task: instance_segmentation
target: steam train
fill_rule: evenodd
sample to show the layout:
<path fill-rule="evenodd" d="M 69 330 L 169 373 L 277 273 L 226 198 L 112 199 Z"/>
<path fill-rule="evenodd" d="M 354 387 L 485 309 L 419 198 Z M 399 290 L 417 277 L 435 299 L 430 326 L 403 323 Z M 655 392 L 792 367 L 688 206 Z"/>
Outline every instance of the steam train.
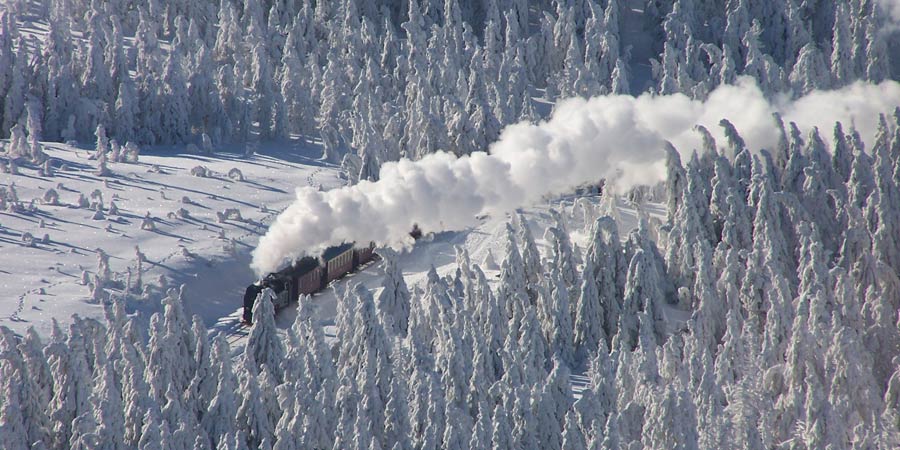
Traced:
<path fill-rule="evenodd" d="M 312 294 L 325 288 L 330 282 L 343 276 L 376 257 L 374 250 L 374 243 L 370 243 L 368 247 L 357 247 L 352 243 L 346 243 L 341 245 L 327 248 L 318 258 L 309 256 L 294 261 L 291 265 L 280 271 L 271 273 L 261 280 L 247 287 L 244 297 L 243 310 L 243 322 L 247 324 L 252 323 L 252 313 L 253 304 L 259 295 L 264 289 L 269 288 L 276 294 L 272 300 L 276 310 L 282 309 L 298 299 L 300 295 Z"/>

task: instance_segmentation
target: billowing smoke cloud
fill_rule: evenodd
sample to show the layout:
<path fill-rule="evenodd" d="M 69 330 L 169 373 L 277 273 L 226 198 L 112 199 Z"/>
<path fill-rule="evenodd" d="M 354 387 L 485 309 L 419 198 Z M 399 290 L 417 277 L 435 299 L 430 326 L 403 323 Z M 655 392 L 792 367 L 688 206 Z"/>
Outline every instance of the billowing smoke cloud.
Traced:
<path fill-rule="evenodd" d="M 614 179 L 618 189 L 657 182 L 664 177 L 662 148 L 668 139 L 685 155 L 700 147 L 700 137 L 692 128 L 699 123 L 707 127 L 722 145 L 726 140 L 718 124 L 725 117 L 735 125 L 751 149 L 772 148 L 777 140 L 772 112 L 780 112 L 787 121 L 795 121 L 804 131 L 818 125 L 827 139 L 835 121 L 842 121 L 847 128 L 852 123 L 866 139 L 874 134 L 879 113 L 889 113 L 900 103 L 900 84 L 887 82 L 877 85 L 856 84 L 837 91 L 813 93 L 796 101 L 768 101 L 750 79 L 743 79 L 736 85 L 717 88 L 704 103 L 681 95 L 661 96 L 610 96 L 562 101 L 550 119 L 536 125 L 524 123 L 508 126 L 487 153 L 479 152 L 459 158 L 440 152 L 414 162 L 407 160 L 383 165 L 380 182 L 361 182 L 354 186 L 320 192 L 308 187 L 297 189 L 297 200 L 278 217 L 254 252 L 252 266 L 259 275 L 273 271 L 289 260 L 307 254 L 315 254 L 328 246 L 351 241 L 376 243 L 397 246 L 409 242 L 408 232 L 414 222 L 427 231 L 460 230 L 472 224 L 478 214 L 498 214 L 538 202 L 544 195 L 568 192 L 572 187 L 604 178 Z"/>
<path fill-rule="evenodd" d="M 883 10 L 889 15 L 891 23 L 891 28 L 896 30 L 896 26 L 900 23 L 900 0 L 878 0 L 879 3 Z"/>

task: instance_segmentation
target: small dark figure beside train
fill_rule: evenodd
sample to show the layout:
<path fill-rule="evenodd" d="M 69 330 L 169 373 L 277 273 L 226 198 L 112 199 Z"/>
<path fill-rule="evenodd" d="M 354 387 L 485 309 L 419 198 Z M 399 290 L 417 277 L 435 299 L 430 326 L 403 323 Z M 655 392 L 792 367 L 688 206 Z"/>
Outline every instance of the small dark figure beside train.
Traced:
<path fill-rule="evenodd" d="M 295 261 L 288 267 L 280 271 L 268 274 L 266 277 L 247 287 L 243 299 L 243 323 L 252 324 L 252 311 L 253 305 L 258 296 L 267 288 L 271 289 L 275 294 L 273 301 L 276 310 L 280 310 L 298 299 L 300 295 L 312 294 L 323 289 L 332 281 L 358 268 L 375 257 L 374 250 L 374 243 L 366 247 L 354 247 L 353 242 L 326 249 L 319 258 L 308 256 Z"/>

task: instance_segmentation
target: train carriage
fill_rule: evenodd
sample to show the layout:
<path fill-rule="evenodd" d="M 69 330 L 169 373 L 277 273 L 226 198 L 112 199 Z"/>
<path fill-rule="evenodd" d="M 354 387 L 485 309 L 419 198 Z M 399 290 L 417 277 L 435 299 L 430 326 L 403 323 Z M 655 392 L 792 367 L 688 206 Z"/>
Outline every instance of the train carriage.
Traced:
<path fill-rule="evenodd" d="M 272 300 L 276 310 L 282 309 L 298 299 L 300 295 L 309 295 L 324 289 L 329 283 L 355 270 L 361 265 L 375 258 L 373 242 L 365 247 L 355 247 L 353 243 L 347 243 L 339 246 L 331 247 L 325 250 L 319 259 L 308 256 L 295 261 L 289 266 L 277 272 L 271 273 L 262 280 L 248 287 L 245 293 L 243 319 L 247 324 L 252 322 L 251 309 L 259 293 L 266 288 L 270 288 L 276 294 Z"/>
<path fill-rule="evenodd" d="M 354 269 L 353 244 L 345 244 L 340 246 L 327 249 L 323 254 L 322 258 L 326 269 L 326 284 L 341 277 L 348 272 Z"/>

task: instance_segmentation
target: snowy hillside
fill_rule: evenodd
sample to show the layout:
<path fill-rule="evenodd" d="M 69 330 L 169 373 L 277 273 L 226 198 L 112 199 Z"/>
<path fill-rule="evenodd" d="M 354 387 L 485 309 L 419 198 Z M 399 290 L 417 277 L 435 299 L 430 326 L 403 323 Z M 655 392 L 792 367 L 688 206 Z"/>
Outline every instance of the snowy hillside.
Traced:
<path fill-rule="evenodd" d="M 95 150 L 56 144 L 43 144 L 53 173 L 43 173 L 44 167 L 19 167 L 15 175 L 7 173 L 2 183 L 4 211 L 0 213 L 4 265 L 0 277 L 0 294 L 5 300 L 0 324 L 20 333 L 32 325 L 43 335 L 49 335 L 52 318 L 68 323 L 73 313 L 85 318 L 102 318 L 102 306 L 111 296 L 124 298 L 127 311 L 159 312 L 166 288 L 186 284 L 187 308 L 210 324 L 237 308 L 244 287 L 256 278 L 248 268 L 248 253 L 276 213 L 288 204 L 297 185 L 333 187 L 341 183 L 335 168 L 317 162 L 318 147 L 286 144 L 267 146 L 252 156 L 227 151 L 243 151 L 238 145 L 212 154 L 195 154 L 164 149 L 143 151 L 137 163 L 107 163 L 108 174 L 99 174 Z"/>

